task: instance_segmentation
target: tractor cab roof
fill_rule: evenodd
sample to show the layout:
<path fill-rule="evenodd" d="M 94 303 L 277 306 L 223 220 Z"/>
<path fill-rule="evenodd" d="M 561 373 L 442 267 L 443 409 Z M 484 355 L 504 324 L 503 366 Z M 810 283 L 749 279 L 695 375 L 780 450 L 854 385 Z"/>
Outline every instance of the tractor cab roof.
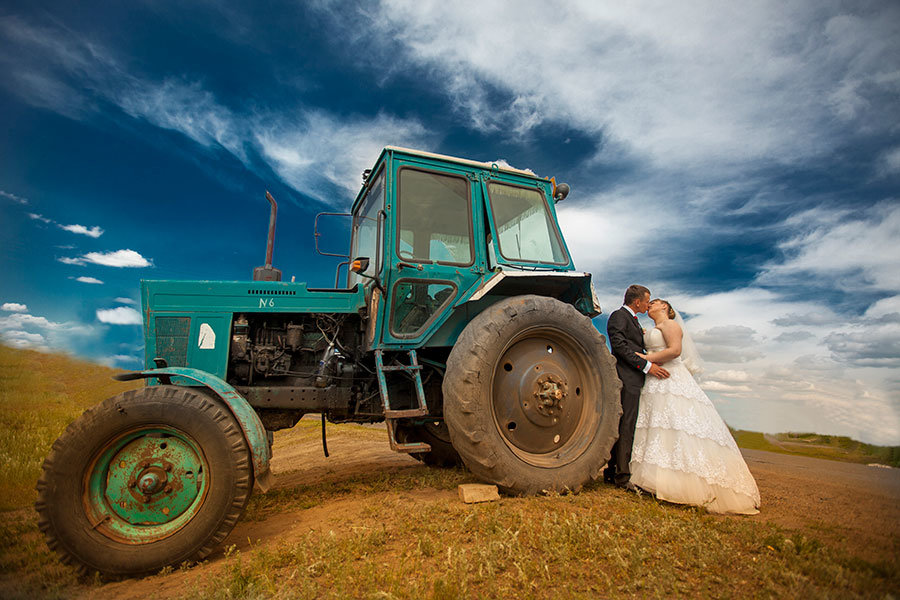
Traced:
<path fill-rule="evenodd" d="M 428 158 L 452 162 L 469 166 L 473 166 L 490 171 L 495 170 L 541 179 L 534 172 L 515 168 L 504 163 L 492 162 L 482 162 L 434 153 L 394 146 L 386 146 L 383 152 L 398 152 Z"/>
<path fill-rule="evenodd" d="M 385 146 L 371 170 L 372 175 L 376 174 L 381 167 L 387 160 L 389 156 L 404 155 L 408 157 L 421 158 L 429 160 L 438 161 L 489 171 L 495 171 L 541 181 L 549 181 L 555 185 L 553 181 L 548 178 L 538 176 L 530 170 L 518 169 L 501 162 L 483 162 L 397 146 Z M 353 204 L 354 210 L 365 194 L 368 184 L 372 179 L 365 180 Z"/>

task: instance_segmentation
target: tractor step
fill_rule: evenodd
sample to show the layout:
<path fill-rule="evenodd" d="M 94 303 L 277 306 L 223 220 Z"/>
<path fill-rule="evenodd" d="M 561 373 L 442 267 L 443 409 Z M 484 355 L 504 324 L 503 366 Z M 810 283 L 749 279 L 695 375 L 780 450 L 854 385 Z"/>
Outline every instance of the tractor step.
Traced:
<path fill-rule="evenodd" d="M 426 416 L 428 410 L 421 408 L 413 408 L 415 409 L 397 410 L 385 410 L 384 412 L 386 419 L 395 419 Z"/>
<path fill-rule="evenodd" d="M 388 418 L 386 421 L 389 437 L 390 446 L 393 451 L 404 453 L 414 453 L 431 452 L 431 447 L 428 443 L 420 442 L 402 443 L 397 441 L 395 433 L 395 425 L 393 419 Z M 403 411 L 394 411 L 398 413 Z"/>
<path fill-rule="evenodd" d="M 398 418 L 409 416 L 423 416 L 428 412 L 421 375 L 422 366 L 418 364 L 416 350 L 409 350 L 410 364 L 384 365 L 383 350 L 375 350 L 376 373 L 386 418 L 392 418 L 390 413 L 405 412 L 410 410 L 421 411 L 414 413 L 392 416 Z M 412 377 L 415 389 L 418 406 L 416 408 L 396 410 L 391 408 L 385 372 L 405 372 Z"/>
<path fill-rule="evenodd" d="M 431 448 L 429 444 L 421 442 L 401 443 L 397 441 L 395 433 L 395 423 L 397 419 L 426 416 L 428 412 L 421 375 L 422 366 L 418 364 L 416 350 L 409 350 L 410 364 L 384 365 L 382 350 L 375 350 L 376 373 L 388 431 L 390 446 L 395 451 L 407 453 L 430 452 Z M 385 372 L 404 372 L 411 376 L 414 384 L 418 406 L 413 408 L 395 409 L 391 408 Z"/>

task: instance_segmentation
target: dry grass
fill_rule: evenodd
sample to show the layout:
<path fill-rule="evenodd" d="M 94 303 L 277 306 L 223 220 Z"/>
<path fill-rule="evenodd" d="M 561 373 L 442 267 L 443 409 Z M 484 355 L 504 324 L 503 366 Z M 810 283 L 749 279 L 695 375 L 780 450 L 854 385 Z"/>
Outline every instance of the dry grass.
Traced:
<path fill-rule="evenodd" d="M 121 383 L 110 379 L 119 370 L 76 360 L 66 356 L 14 349 L 0 345 L 0 430 L 3 434 L 0 438 L 0 512 L 33 504 L 36 497 L 34 489 L 43 461 L 53 442 L 67 426 L 87 408 L 113 395 L 141 386 L 142 382 Z"/>
<path fill-rule="evenodd" d="M 309 533 L 298 541 L 265 545 L 242 553 L 232 553 L 216 567 L 215 584 L 195 583 L 182 597 L 216 600 L 235 598 L 509 598 L 686 597 L 803 597 L 832 598 L 879 597 L 898 589 L 897 563 L 869 564 L 808 538 L 748 519 L 717 517 L 698 510 L 659 503 L 646 496 L 640 498 L 603 486 L 572 496 L 505 498 L 497 503 L 469 506 L 450 499 L 420 502 L 400 494 L 366 491 L 364 482 L 355 482 L 353 494 L 369 500 L 363 516 L 354 519 L 352 528 Z M 404 489 L 413 482 L 405 475 L 398 475 L 392 483 Z M 329 493 L 314 485 L 305 493 L 318 498 Z M 444 482 L 451 487 L 457 477 L 451 473 Z"/>

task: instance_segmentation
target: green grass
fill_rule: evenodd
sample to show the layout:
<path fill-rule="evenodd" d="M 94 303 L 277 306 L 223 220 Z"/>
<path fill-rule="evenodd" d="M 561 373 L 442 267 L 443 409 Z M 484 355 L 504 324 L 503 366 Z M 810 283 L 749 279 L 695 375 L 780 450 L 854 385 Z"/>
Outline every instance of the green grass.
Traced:
<path fill-rule="evenodd" d="M 757 432 L 731 429 L 731 432 L 740 448 L 762 450 L 786 454 L 865 464 L 876 463 L 900 468 L 900 446 L 877 446 L 860 442 L 844 436 L 832 436 L 809 433 L 781 433 L 773 436 L 780 444 L 774 444 L 765 438 L 764 434 Z"/>
<path fill-rule="evenodd" d="M 34 489 L 43 461 L 53 442 L 67 426 L 87 408 L 113 395 L 140 386 L 142 382 L 121 383 L 110 379 L 118 370 L 73 359 L 66 356 L 14 349 L 0 345 L 0 430 L 3 434 L 0 438 L 0 512 L 33 504 L 36 497 Z"/>

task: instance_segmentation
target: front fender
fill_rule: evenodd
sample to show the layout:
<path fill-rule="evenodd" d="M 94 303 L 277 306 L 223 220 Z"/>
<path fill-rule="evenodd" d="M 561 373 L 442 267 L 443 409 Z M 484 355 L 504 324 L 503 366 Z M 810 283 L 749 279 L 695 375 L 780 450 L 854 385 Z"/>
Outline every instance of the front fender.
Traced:
<path fill-rule="evenodd" d="M 266 431 L 260 419 L 249 403 L 227 382 L 205 371 L 187 367 L 166 367 L 115 375 L 114 380 L 125 381 L 152 378 L 159 378 L 161 383 L 168 384 L 171 376 L 183 377 L 198 382 L 216 394 L 225 404 L 238 422 L 251 452 L 254 474 L 254 481 L 262 492 L 267 491 L 271 484 L 270 460 L 271 456 Z"/>

